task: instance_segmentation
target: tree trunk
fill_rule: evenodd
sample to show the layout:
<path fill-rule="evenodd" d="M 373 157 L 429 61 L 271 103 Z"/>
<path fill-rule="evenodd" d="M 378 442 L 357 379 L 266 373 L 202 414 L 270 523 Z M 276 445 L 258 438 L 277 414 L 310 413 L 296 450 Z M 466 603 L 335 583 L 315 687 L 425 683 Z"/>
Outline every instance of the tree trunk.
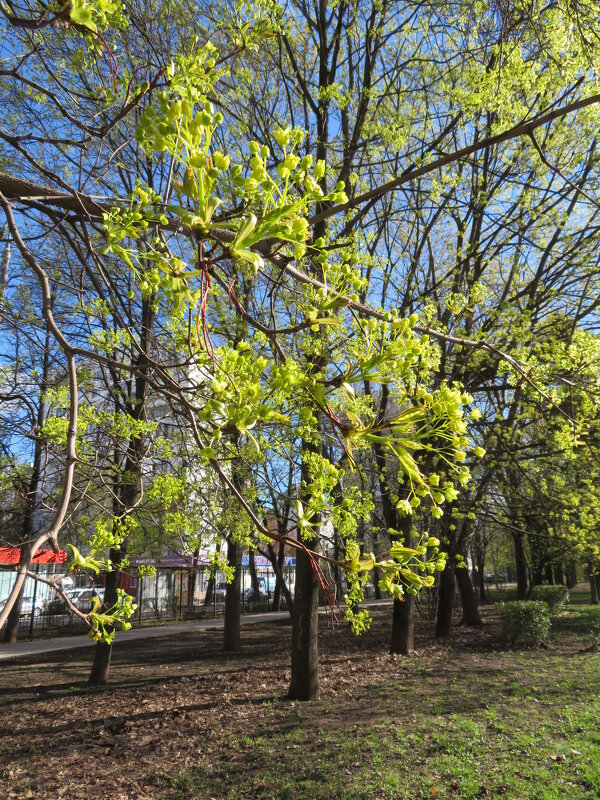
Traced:
<path fill-rule="evenodd" d="M 289 587 L 285 579 L 284 569 L 285 563 L 285 546 L 280 542 L 279 549 L 277 556 L 272 545 L 268 544 L 268 557 L 271 562 L 276 575 L 276 584 L 274 593 L 272 611 L 279 611 L 281 603 L 281 593 L 284 594 L 288 611 L 292 616 L 293 610 L 293 601 Z"/>
<path fill-rule="evenodd" d="M 18 635 L 20 615 L 23 599 L 25 584 L 23 584 L 21 590 L 17 596 L 13 605 L 10 611 L 6 622 L 6 626 L 4 634 L 4 643 L 14 643 L 17 641 Z M 25 549 L 23 546 L 22 553 Z"/>
<path fill-rule="evenodd" d="M 334 588 L 336 600 L 340 603 L 343 596 L 342 579 L 342 571 L 339 566 L 341 552 L 340 547 L 340 538 L 338 530 L 334 529 L 334 557 L 335 563 L 333 566 L 333 573 L 335 588 Z"/>
<path fill-rule="evenodd" d="M 392 618 L 392 632 L 389 652 L 406 655 L 414 651 L 414 613 L 415 601 L 413 595 L 405 593 L 403 601 L 394 600 Z M 410 517 L 400 520 L 401 525 L 396 526 L 402 528 L 404 535 L 400 540 L 408 547 L 414 547 L 414 537 L 410 532 L 412 527 Z"/>
<path fill-rule="evenodd" d="M 408 655 L 414 651 L 414 596 L 410 594 L 406 593 L 402 601 L 397 599 L 394 599 L 392 619 L 392 631 L 390 647 L 390 652 L 394 654 Z"/>
<path fill-rule="evenodd" d="M 5 643 L 16 643 L 18 638 L 19 624 L 25 586 L 25 581 L 20 591 L 17 596 L 7 618 L 4 639 Z M 19 566 L 26 564 L 29 570 L 34 554 L 30 543 L 21 545 Z M 26 526 L 31 532 L 31 526 L 33 511 L 32 507 L 27 508 L 31 503 L 31 496 L 26 497 L 26 508 L 21 537 L 24 542 L 28 538 L 25 534 Z M 37 480 L 35 495 L 37 496 Z"/>
<path fill-rule="evenodd" d="M 102 685 L 107 683 L 112 652 L 112 644 L 98 642 L 95 647 L 92 667 L 89 678 L 89 683 L 95 685 Z M 123 548 L 116 549 L 112 548 L 110 552 L 110 559 L 114 566 L 113 570 L 106 573 L 105 591 L 104 598 L 104 608 L 109 608 L 116 603 L 118 598 L 117 591 L 119 587 L 121 571 L 120 570 L 120 564 L 126 553 Z"/>
<path fill-rule="evenodd" d="M 554 580 L 553 576 L 552 567 L 550 564 L 547 564 L 545 568 L 545 574 L 548 585 L 552 585 L 554 584 Z"/>
<path fill-rule="evenodd" d="M 564 582 L 562 566 L 563 565 L 559 564 L 554 566 L 554 577 L 556 585 L 564 585 Z"/>
<path fill-rule="evenodd" d="M 590 571 L 588 575 L 591 593 L 591 604 L 596 605 L 600 604 L 600 600 L 597 583 L 596 582 L 596 576 Z"/>
<path fill-rule="evenodd" d="M 155 316 L 153 309 L 154 297 L 143 300 L 140 342 L 140 348 L 134 361 L 137 371 L 132 393 L 127 395 L 124 403 L 120 388 L 116 383 L 113 387 L 115 398 L 115 407 L 117 411 L 126 410 L 135 420 L 142 421 L 146 419 L 150 339 Z M 140 492 L 145 446 L 144 436 L 131 436 L 128 440 L 124 464 L 121 464 L 121 456 L 115 447 L 115 482 L 113 506 L 114 517 L 119 518 L 130 513 L 135 507 Z M 108 609 L 117 602 L 121 573 L 121 564 L 127 553 L 128 541 L 127 536 L 117 548 L 111 548 L 110 557 L 114 569 L 106 574 L 106 578 L 103 608 Z M 89 678 L 90 684 L 105 684 L 108 679 L 112 648 L 112 644 L 96 643 L 93 663 Z M 158 586 L 158 575 L 154 584 Z"/>
<path fill-rule="evenodd" d="M 272 565 L 276 575 L 275 588 L 274 588 L 271 611 L 279 611 L 281 606 L 281 602 L 282 586 L 284 582 L 282 571 L 284 560 L 284 547 L 281 542 L 279 545 L 279 551 L 276 555 L 273 546 L 269 544 L 269 554 Z"/>
<path fill-rule="evenodd" d="M 530 582 L 530 591 L 534 586 L 541 585 L 544 579 L 544 572 L 542 564 L 536 564 L 535 568 L 532 570 Z"/>
<path fill-rule="evenodd" d="M 457 568 L 455 572 L 460 593 L 463 612 L 462 618 L 460 624 L 470 627 L 482 627 L 482 622 L 478 609 L 476 595 L 467 568 Z"/>
<path fill-rule="evenodd" d="M 568 566 L 565 572 L 565 582 L 566 586 L 569 590 L 573 588 L 574 583 L 572 581 L 572 569 Z"/>
<path fill-rule="evenodd" d="M 191 568 L 188 573 L 187 577 L 186 602 L 185 606 L 188 613 L 192 611 L 194 603 L 195 590 L 197 577 L 197 573 L 195 568 Z"/>
<path fill-rule="evenodd" d="M 317 698 L 319 691 L 318 668 L 318 618 L 319 584 L 308 555 L 299 548 L 296 555 L 296 572 L 291 651 L 291 677 L 288 698 L 294 700 L 312 700 Z M 320 101 L 316 115 L 316 158 L 326 163 L 328 158 L 329 130 L 328 126 L 329 98 Z M 319 87 L 325 89 L 329 81 L 328 48 L 326 25 L 319 28 L 319 58 Z M 302 447 L 301 486 L 308 487 L 311 482 L 306 455 L 321 453 L 323 445 L 318 446 L 309 439 L 303 439 Z M 324 354 L 315 359 L 310 349 L 305 354 L 310 375 L 316 375 L 325 365 L 327 358 Z M 300 529 L 297 538 L 315 552 L 320 550 L 319 533 L 320 517 L 314 516 L 311 521 L 314 525 L 315 537 L 305 542 Z M 313 227 L 312 237 L 314 241 L 326 236 L 328 225 L 327 220 L 320 220 Z M 309 273 L 321 281 L 325 278 L 323 268 L 314 260 Z M 321 329 L 314 334 L 313 343 L 325 344 L 323 334 Z M 318 182 L 323 192 L 327 192 L 327 172 Z M 327 13 L 326 0 L 319 0 L 322 15 Z M 325 204 L 317 203 L 315 209 L 317 213 L 324 210 Z"/>
<path fill-rule="evenodd" d="M 271 607 L 271 611 L 275 612 L 279 612 L 281 609 L 281 603 L 282 585 L 280 577 L 276 577 L 275 586 L 273 593 L 273 595 Z"/>
<path fill-rule="evenodd" d="M 374 596 L 376 600 L 382 600 L 381 589 L 379 583 L 381 579 L 380 573 L 378 569 L 374 567 L 373 574 Z"/>
<path fill-rule="evenodd" d="M 253 600 L 255 604 L 258 604 L 260 597 L 260 589 L 256 570 L 255 557 L 255 553 L 251 548 L 249 551 L 249 569 L 251 581 L 251 586 L 253 590 Z"/>
<path fill-rule="evenodd" d="M 227 584 L 225 598 L 224 637 L 224 651 L 237 651 L 241 649 L 240 625 L 241 603 L 241 590 L 242 548 L 240 542 L 236 541 L 229 537 L 227 559 L 229 565 L 235 569 L 233 580 Z"/>
<path fill-rule="evenodd" d="M 204 601 L 204 606 L 206 607 L 212 605 L 215 591 L 215 578 L 212 574 L 209 578 L 206 589 Z"/>
<path fill-rule="evenodd" d="M 197 547 L 193 555 L 191 568 L 188 574 L 187 587 L 187 607 L 189 613 L 193 610 L 197 581 L 199 554 L 199 550 Z"/>
<path fill-rule="evenodd" d="M 35 516 L 42 477 L 42 461 L 44 442 L 41 432 L 46 419 L 47 408 L 46 395 L 49 383 L 51 333 L 46 327 L 45 336 L 41 378 L 38 401 L 36 424 L 37 434 L 35 438 L 33 459 L 31 472 L 28 484 L 25 491 L 20 537 L 21 544 L 20 565 L 27 564 L 27 569 L 31 564 L 32 560 L 35 555 L 31 547 L 31 541 L 34 536 L 35 522 Z M 13 643 L 17 642 L 20 615 L 23 599 L 25 585 L 24 583 L 7 618 L 4 639 L 5 643 Z"/>
<path fill-rule="evenodd" d="M 449 636 L 451 632 L 454 586 L 454 575 L 455 569 L 453 556 L 449 556 L 445 569 L 440 573 L 439 596 L 438 611 L 435 636 L 439 638 L 444 638 Z"/>
<path fill-rule="evenodd" d="M 318 610 L 319 584 L 309 558 L 303 550 L 299 549 L 296 556 L 296 573 L 291 654 L 291 680 L 288 695 L 288 699 L 305 701 L 317 699 L 319 691 L 318 668 Z M 319 544 L 315 539 L 307 544 L 314 551 Z"/>
<path fill-rule="evenodd" d="M 479 595 L 479 600 L 484 603 L 487 602 L 485 582 L 484 562 L 483 560 L 478 563 L 478 573 Z"/>
<path fill-rule="evenodd" d="M 392 498 L 387 479 L 387 465 L 385 456 L 382 446 L 378 443 L 373 443 L 373 453 L 376 461 L 383 515 L 388 530 L 398 531 L 397 535 L 391 537 L 393 541 L 403 541 L 409 548 L 413 544 L 411 534 L 412 520 L 408 517 L 400 518 L 395 504 Z M 392 633 L 390 645 L 390 653 L 407 654 L 414 649 L 414 609 L 415 605 L 413 596 L 405 595 L 404 601 L 394 601 L 392 616 Z M 389 396 L 389 387 L 383 386 L 380 408 L 380 415 L 385 414 Z M 370 395 L 369 383 L 365 381 L 365 392 Z M 378 587 L 378 576 L 376 576 L 376 587 Z"/>
<path fill-rule="evenodd" d="M 577 569 L 575 564 L 572 563 L 568 565 L 567 570 L 566 576 L 567 582 L 567 586 L 570 590 L 575 587 L 577 583 Z"/>
<path fill-rule="evenodd" d="M 282 574 L 282 579 L 281 586 L 285 599 L 287 608 L 291 617 L 293 616 L 294 602 L 289 586 L 283 575 Z"/>
<path fill-rule="evenodd" d="M 515 551 L 515 557 L 517 577 L 517 596 L 520 601 L 526 599 L 528 586 L 527 575 L 527 565 L 523 541 L 523 534 L 519 533 L 512 533 Z"/>

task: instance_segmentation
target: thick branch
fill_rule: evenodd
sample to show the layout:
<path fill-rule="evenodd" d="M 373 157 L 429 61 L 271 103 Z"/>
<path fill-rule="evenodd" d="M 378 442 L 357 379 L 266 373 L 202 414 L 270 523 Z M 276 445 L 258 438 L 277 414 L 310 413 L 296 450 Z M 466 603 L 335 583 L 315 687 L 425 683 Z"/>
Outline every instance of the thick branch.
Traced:
<path fill-rule="evenodd" d="M 467 157 L 475 153 L 505 142 L 524 136 L 530 136 L 537 128 L 563 117 L 569 114 L 600 102 L 600 94 L 595 94 L 555 109 L 532 120 L 520 123 L 499 134 L 485 138 L 470 145 L 442 156 L 435 160 L 416 168 L 410 168 L 395 178 L 342 204 L 328 208 L 312 217 L 309 221 L 311 225 L 361 205 L 371 200 L 380 198 L 401 186 L 407 183 Z"/>
<path fill-rule="evenodd" d="M 59 552 L 58 535 L 66 516 L 72 492 L 76 459 L 76 445 L 78 410 L 78 385 L 75 360 L 73 349 L 57 325 L 52 312 L 51 290 L 48 276 L 38 264 L 23 242 L 16 224 L 10 205 L 0 192 L 0 204 L 4 210 L 12 239 L 16 244 L 24 260 L 38 279 L 43 298 L 42 311 L 46 324 L 63 352 L 67 363 L 69 386 L 69 422 L 67 434 L 64 475 L 60 502 L 50 527 L 33 542 L 32 555 L 47 541 L 55 552 Z M 24 584 L 29 564 L 25 560 L 19 567 L 17 577 L 6 604 L 0 615 L 0 628 L 4 624 L 12 607 Z"/>

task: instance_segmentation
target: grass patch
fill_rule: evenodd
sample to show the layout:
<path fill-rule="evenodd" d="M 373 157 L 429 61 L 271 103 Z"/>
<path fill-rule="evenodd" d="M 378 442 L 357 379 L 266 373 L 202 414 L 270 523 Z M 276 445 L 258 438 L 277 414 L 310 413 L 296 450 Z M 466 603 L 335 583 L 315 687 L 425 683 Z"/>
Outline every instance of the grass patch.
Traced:
<path fill-rule="evenodd" d="M 223 653 L 221 632 L 190 632 L 148 641 L 116 643 L 113 654 L 111 682 L 99 690 L 88 687 L 89 650 L 42 654 L 7 662 L 0 672 L 0 770 L 3 799 L 42 798 L 78 800 L 100 797 L 146 800 L 447 800 L 591 800 L 600 794 L 600 652 L 590 648 L 590 629 L 594 616 L 587 592 L 577 591 L 567 611 L 555 619 L 545 648 L 503 647 L 496 607 L 484 605 L 484 629 L 454 628 L 450 642 L 435 641 L 430 621 L 416 625 L 417 653 L 409 658 L 388 655 L 391 620 L 390 608 L 375 610 L 371 633 L 357 639 L 342 624 L 333 633 L 324 617 L 321 621 L 321 700 L 311 703 L 290 703 L 284 699 L 289 681 L 290 628 L 268 622 L 247 628 L 240 653 Z"/>
<path fill-rule="evenodd" d="M 212 760 L 177 773 L 166 796 L 183 800 L 262 798 L 266 800 L 411 800 L 495 798 L 504 797 L 514 800 L 589 800 L 600 797 L 600 654 L 582 651 L 591 616 L 590 607 L 576 601 L 558 621 L 547 652 L 493 649 L 470 652 L 454 647 L 432 655 L 425 653 L 402 663 L 402 677 L 372 685 L 354 698 L 338 695 L 338 701 L 317 702 L 297 708 L 282 701 L 275 702 L 271 721 L 257 719 L 255 728 L 229 740 L 227 749 L 213 752 Z"/>

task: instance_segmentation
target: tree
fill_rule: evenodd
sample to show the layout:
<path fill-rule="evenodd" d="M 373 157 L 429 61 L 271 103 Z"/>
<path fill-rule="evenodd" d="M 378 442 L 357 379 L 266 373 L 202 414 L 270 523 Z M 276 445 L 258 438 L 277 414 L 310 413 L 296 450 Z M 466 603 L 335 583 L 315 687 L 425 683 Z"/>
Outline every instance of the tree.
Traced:
<path fill-rule="evenodd" d="M 3 484 L 12 488 L 4 508 L 3 541 L 11 547 L 20 547 L 20 565 L 28 570 L 35 553 L 31 548 L 32 538 L 42 530 L 44 522 L 44 504 L 49 501 L 54 477 L 48 458 L 48 439 L 45 429 L 48 413 L 47 393 L 62 377 L 62 370 L 55 361 L 50 332 L 37 315 L 35 308 L 38 297 L 34 287 L 26 277 L 15 270 L 14 281 L 15 287 L 8 290 L 9 258 L 10 249 L 7 244 L 3 260 L 3 282 L 1 304 L 3 322 L 1 335 L 4 344 L 1 397 L 3 410 L 1 427 L 3 460 L 2 466 Z M 4 635 L 5 642 L 16 642 L 23 595 L 21 589 L 9 614 Z M 51 302 L 54 309 L 55 303 L 52 297 Z"/>
<path fill-rule="evenodd" d="M 296 537 L 277 535 L 275 540 L 298 548 L 291 695 L 307 700 L 317 693 L 316 601 L 318 584 L 328 591 L 319 562 L 329 558 L 317 550 L 321 523 L 330 514 L 347 536 L 339 562 L 349 581 L 349 620 L 357 631 L 367 626 L 367 616 L 356 608 L 362 598 L 361 582 L 377 567 L 381 586 L 396 598 L 433 582 L 431 572 L 443 566 L 436 537 L 426 536 L 414 547 L 395 541 L 383 561 L 361 552 L 351 514 L 337 487 L 355 464 L 354 452 L 375 446 L 394 456 L 407 491 L 396 504 L 407 517 L 422 506 L 436 519 L 468 478 L 467 453 L 482 454 L 469 440 L 463 407 L 473 401 L 458 384 L 470 375 L 469 358 L 451 362 L 457 353 L 502 357 L 500 349 L 482 338 L 489 329 L 452 331 L 445 311 L 438 331 L 408 312 L 418 305 L 416 288 L 399 303 L 392 272 L 377 265 L 391 228 L 379 225 L 375 204 L 415 185 L 436 205 L 444 172 L 491 151 L 593 106 L 600 97 L 588 92 L 589 48 L 569 24 L 570 8 L 544 9 L 498 21 L 492 8 L 477 9 L 489 25 L 474 28 L 472 18 L 423 3 L 413 21 L 411 9 L 388 3 L 373 5 L 367 18 L 359 8 L 342 2 L 330 13 L 322 2 L 315 17 L 301 5 L 286 17 L 275 7 L 240 9 L 219 25 L 220 57 L 206 38 L 192 45 L 186 37 L 180 54 L 157 65 L 153 48 L 135 50 L 126 77 L 116 74 L 114 56 L 96 35 L 110 26 L 115 41 L 129 42 L 121 6 L 100 4 L 55 12 L 64 28 L 47 49 L 44 65 L 68 57 L 67 84 L 40 75 L 39 55 L 30 31 L 43 38 L 50 17 L 8 19 L 8 29 L 28 55 L 6 77 L 11 87 L 31 86 L 39 95 L 40 117 L 31 128 L 43 145 L 43 161 L 13 136 L 14 174 L 0 174 L 0 199 L 15 247 L 42 290 L 45 321 L 61 352 L 69 377 L 64 489 L 54 521 L 43 537 L 55 547 L 69 507 L 77 460 L 78 360 L 86 359 L 126 374 L 137 386 L 130 416 L 141 421 L 148 388 L 167 400 L 171 413 L 185 425 L 206 467 L 214 470 L 262 537 L 275 538 L 229 472 L 222 443 L 232 436 L 255 450 L 251 471 L 281 455 L 282 440 L 289 444 L 297 476 Z M 19 231 L 32 225 L 44 236 L 56 235 L 79 260 L 86 301 L 78 313 L 88 320 L 92 302 L 107 301 L 120 331 L 128 335 L 135 358 L 126 361 L 98 351 L 58 325 L 49 302 L 56 276 L 43 266 Z M 141 434 L 130 435 L 125 470 L 137 479 L 124 485 L 115 519 L 129 517 L 137 504 Z M 261 104 L 240 78 L 261 48 L 267 53 Z M 468 266 L 466 302 L 459 299 L 462 277 L 432 281 L 432 294 L 454 286 L 448 310 L 471 303 L 475 272 Z M 366 383 L 379 395 L 388 386 L 395 413 L 383 421 L 355 388 Z M 109 640 L 122 608 L 119 604 L 88 616 L 95 634 Z M 217 96 L 228 111 L 230 127 L 242 115 L 261 135 L 240 138 L 240 126 L 227 128 L 211 100 Z M 432 46 L 442 43 L 447 68 L 435 83 Z M 270 64 L 284 65 L 283 52 L 299 90 L 280 80 Z M 76 187 L 55 167 L 80 163 Z M 294 127 L 294 97 L 300 97 L 306 133 Z M 13 124 L 30 121 L 31 109 L 23 103 L 13 112 Z M 549 13 L 562 38 L 540 35 Z M 390 217 L 415 214 L 413 205 L 393 205 Z M 241 318 L 249 333 L 237 343 L 230 338 Z M 476 123 L 479 107 L 491 116 L 482 134 Z M 540 76 L 544 73 L 535 99 L 527 93 L 533 75 Z M 386 287 L 380 307 L 372 307 L 378 281 Z M 250 298 L 241 296 L 239 276 L 253 284 Z M 463 69 L 464 52 L 476 52 L 471 71 Z M 85 191 L 96 182 L 106 191 L 103 199 Z M 122 312 L 127 302 L 139 315 L 133 324 Z M 394 121 L 392 138 L 380 115 L 389 112 Z M 122 530 L 112 556 L 117 562 L 126 534 Z M 260 115 L 263 100 L 274 98 L 271 113 Z M 505 357 L 520 375 L 527 371 L 508 353 Z M 342 133 L 342 158 L 335 155 L 337 129 Z M 93 565 L 89 553 L 76 562 L 83 568 Z M 41 186 L 23 176 L 30 169 Z M 406 94 L 397 78 L 406 75 Z M 121 597 L 123 615 L 131 606 Z"/>
<path fill-rule="evenodd" d="M 595 179 L 596 170 L 595 109 L 566 124 L 531 129 L 527 121 L 563 89 L 565 62 L 580 76 L 587 70 L 591 37 L 578 38 L 590 22 L 584 9 L 564 6 L 498 13 L 485 4 L 469 8 L 387 3 L 362 6 L 345 2 L 331 9 L 297 3 L 280 39 L 250 65 L 236 70 L 232 88 L 239 107 L 237 119 L 254 137 L 266 140 L 271 116 L 302 120 L 328 167 L 330 181 L 352 179 L 352 195 L 338 228 L 342 239 L 360 229 L 367 232 L 369 258 L 364 258 L 362 273 L 370 279 L 362 298 L 372 301 L 381 284 L 381 305 L 405 311 L 423 310 L 437 330 L 451 335 L 444 341 L 439 379 L 463 381 L 479 406 L 496 409 L 504 380 L 496 355 L 464 347 L 465 336 L 476 347 L 485 341 L 528 360 L 527 347 L 539 336 L 559 296 L 573 307 L 573 323 L 593 317 L 597 296 L 586 291 L 597 275 Z M 462 552 L 468 545 L 470 524 L 446 531 L 451 551 Z M 479 620 L 470 586 L 459 572 L 464 599 L 470 598 L 469 619 Z M 484 447 L 492 419 L 486 412 L 479 427 Z M 332 209 L 323 209 L 315 220 L 333 219 Z M 511 134 L 501 132 L 510 121 L 517 123 Z M 534 98 L 524 80 L 536 86 Z M 440 613 L 449 614 L 445 603 L 439 604 Z M 518 130 L 525 136 L 509 141 Z M 462 55 L 469 51 L 467 70 Z M 567 92 L 580 90 L 573 82 Z"/>
<path fill-rule="evenodd" d="M 536 344 L 540 363 L 553 364 L 553 371 L 562 375 L 564 382 L 551 384 L 552 406 L 541 408 L 535 393 L 522 386 L 502 427 L 498 427 L 494 450 L 500 457 L 500 466 L 495 472 L 491 496 L 483 503 L 482 510 L 486 518 L 500 524 L 513 540 L 519 596 L 524 599 L 532 587 L 549 577 L 553 583 L 552 568 L 580 561 L 583 565 L 594 560 L 598 543 L 595 518 L 595 488 L 597 469 L 595 433 L 597 413 L 596 389 L 597 375 L 596 360 L 597 336 L 579 328 L 571 334 L 569 319 L 555 314 L 553 330 Z"/>

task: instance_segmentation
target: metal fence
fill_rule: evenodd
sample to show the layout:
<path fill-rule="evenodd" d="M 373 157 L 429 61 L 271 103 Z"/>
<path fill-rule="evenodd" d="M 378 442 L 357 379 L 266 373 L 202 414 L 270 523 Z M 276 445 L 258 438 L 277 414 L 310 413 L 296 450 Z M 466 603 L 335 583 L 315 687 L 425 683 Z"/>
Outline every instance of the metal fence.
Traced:
<path fill-rule="evenodd" d="M 434 586 L 430 589 L 423 589 L 415 596 L 415 607 L 421 619 L 432 621 L 436 619 L 439 601 L 439 573 L 435 573 L 435 581 Z M 462 611 L 462 605 L 457 583 L 455 578 L 454 589 L 452 599 L 452 612 L 453 616 L 459 615 Z"/>
<path fill-rule="evenodd" d="M 120 586 L 134 598 L 137 608 L 130 622 L 135 626 L 178 620 L 218 616 L 224 613 L 226 585 L 224 575 L 217 574 L 211 582 L 208 568 L 198 566 L 197 570 L 158 567 L 152 576 L 138 577 L 134 570 L 121 573 Z M 66 604 L 47 584 L 28 578 L 25 584 L 19 626 L 19 638 L 25 638 L 40 635 L 58 635 L 87 630 L 85 623 L 68 611 Z M 273 602 L 274 574 L 265 568 L 257 568 L 257 576 L 263 589 L 255 599 L 249 567 L 242 567 L 241 582 L 242 612 L 259 612 L 271 610 Z M 71 601 L 82 611 L 89 611 L 94 593 L 102 596 L 104 582 L 101 577 L 95 584 L 86 583 L 86 575 L 69 576 L 64 584 L 68 589 Z M 0 608 L 8 597 L 16 576 L 15 569 L 0 569 Z M 43 577 L 51 578 L 66 574 L 63 564 L 37 565 L 34 569 Z M 289 567 L 284 569 L 285 578 L 293 593 L 295 570 Z M 282 592 L 280 608 L 285 609 L 285 597 Z"/>
<path fill-rule="evenodd" d="M 139 577 L 135 568 L 121 573 L 120 586 L 134 598 L 137 607 L 130 621 L 134 627 L 172 621 L 220 616 L 224 614 L 226 585 L 224 576 L 217 573 L 211 582 L 209 567 L 199 566 L 195 568 L 157 567 L 154 576 Z M 25 584 L 19 627 L 19 638 L 29 638 L 86 632 L 87 627 L 83 621 L 68 611 L 66 604 L 47 584 L 28 578 Z M 64 576 L 63 586 L 68 589 L 71 601 L 82 611 L 89 612 L 93 595 L 103 593 L 104 578 L 101 574 L 94 584 L 89 583 L 86 574 L 67 576 L 64 564 L 40 564 L 33 568 L 40 576 L 50 578 Z M 263 564 L 255 567 L 256 576 L 261 588 L 258 597 L 254 597 L 249 566 L 241 566 L 241 601 L 243 613 L 272 611 L 275 580 L 273 570 Z M 0 608 L 8 596 L 16 576 L 15 568 L 0 567 Z M 284 567 L 284 577 L 292 595 L 294 591 L 295 564 Z M 370 584 L 365 587 L 365 599 L 375 597 L 375 587 Z M 279 609 L 286 610 L 285 594 L 281 592 Z"/>

